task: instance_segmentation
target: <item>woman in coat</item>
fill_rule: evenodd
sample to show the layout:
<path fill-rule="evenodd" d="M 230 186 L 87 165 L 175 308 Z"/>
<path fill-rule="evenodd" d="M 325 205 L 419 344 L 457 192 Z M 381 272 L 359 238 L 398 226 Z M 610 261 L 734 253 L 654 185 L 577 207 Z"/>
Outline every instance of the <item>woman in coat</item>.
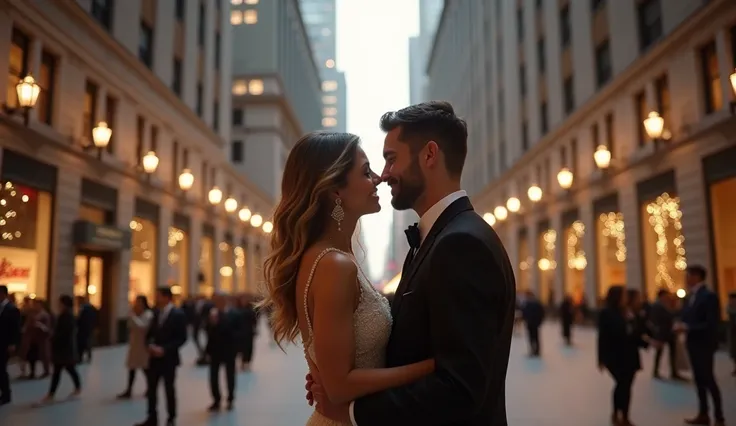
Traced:
<path fill-rule="evenodd" d="M 129 345 L 126 360 L 126 366 L 128 370 L 128 376 L 127 389 L 122 393 L 118 395 L 118 399 L 130 399 L 137 370 L 142 370 L 145 378 L 148 367 L 149 355 L 146 340 L 146 336 L 151 322 L 153 318 L 153 314 L 148 304 L 146 296 L 140 295 L 137 296 L 128 320 L 129 340 L 128 338 Z"/>
<path fill-rule="evenodd" d="M 605 302 L 605 307 L 600 311 L 598 319 L 598 365 L 601 370 L 606 369 L 611 375 L 615 383 L 613 394 L 612 425 L 617 426 L 633 426 L 629 418 L 629 410 L 634 379 L 637 372 L 641 369 L 640 348 L 648 346 L 648 337 L 645 333 L 642 322 L 632 309 L 638 310 L 635 299 L 640 296 L 632 294 L 633 299 L 630 304 L 624 286 L 613 286 L 609 289 Z"/>
<path fill-rule="evenodd" d="M 71 396 L 77 396 L 81 391 L 81 385 L 79 376 L 76 369 L 77 356 L 76 349 L 76 320 L 73 313 L 73 300 L 71 296 L 67 295 L 62 295 L 59 299 L 59 314 L 56 320 L 51 340 L 51 357 L 53 365 L 53 371 L 50 386 L 48 393 L 42 401 L 44 403 L 53 401 L 59 382 L 62 369 L 66 370 L 72 379 L 75 389 Z"/>

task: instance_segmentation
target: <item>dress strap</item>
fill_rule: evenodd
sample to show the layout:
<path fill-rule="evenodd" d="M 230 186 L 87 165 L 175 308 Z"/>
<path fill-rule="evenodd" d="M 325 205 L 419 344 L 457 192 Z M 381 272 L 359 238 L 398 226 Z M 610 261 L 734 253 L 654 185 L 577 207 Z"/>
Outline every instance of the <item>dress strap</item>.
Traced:
<path fill-rule="evenodd" d="M 306 320 L 308 328 L 309 338 L 311 344 L 313 330 L 308 308 L 308 297 L 309 291 L 316 268 L 321 259 L 327 254 L 331 252 L 337 252 L 348 255 L 348 253 L 333 247 L 328 247 L 321 252 L 316 258 L 313 264 L 309 274 L 307 280 L 304 291 L 303 302 L 303 306 Z"/>

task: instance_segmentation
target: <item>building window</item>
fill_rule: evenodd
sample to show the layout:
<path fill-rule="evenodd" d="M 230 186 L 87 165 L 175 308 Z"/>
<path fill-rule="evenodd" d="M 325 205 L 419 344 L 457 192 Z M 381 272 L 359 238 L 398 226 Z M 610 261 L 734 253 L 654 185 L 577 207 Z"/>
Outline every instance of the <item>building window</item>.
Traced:
<path fill-rule="evenodd" d="M 136 142 L 136 164 L 140 165 L 143 157 L 145 132 L 145 119 L 141 116 L 137 117 Z"/>
<path fill-rule="evenodd" d="M 206 12 L 204 3 L 200 3 L 199 10 L 198 33 L 198 43 L 200 47 L 203 47 L 205 42 L 205 34 Z"/>
<path fill-rule="evenodd" d="M 197 85 L 196 92 L 196 113 L 201 117 L 203 114 L 203 87 L 202 83 L 198 83 Z"/>
<path fill-rule="evenodd" d="M 230 15 L 230 19 L 231 25 L 241 25 L 243 22 L 243 12 L 238 10 L 233 10 Z"/>
<path fill-rule="evenodd" d="M 606 2 L 605 0 L 591 0 L 591 8 L 593 12 L 594 13 L 601 9 L 605 6 Z"/>
<path fill-rule="evenodd" d="M 181 97 L 182 91 L 182 61 L 178 58 L 174 58 L 173 63 L 172 75 L 172 91 Z"/>
<path fill-rule="evenodd" d="M 641 0 L 638 6 L 638 20 L 640 43 L 640 47 L 643 52 L 661 38 L 663 32 L 661 12 L 661 5 L 659 0 Z"/>
<path fill-rule="evenodd" d="M 154 125 L 150 125 L 150 137 L 151 135 L 150 142 L 150 148 L 149 146 L 150 151 L 157 152 L 158 150 L 158 127 Z"/>
<path fill-rule="evenodd" d="M 529 148 L 528 127 L 527 123 L 523 121 L 521 129 L 522 143 L 522 153 L 527 151 Z"/>
<path fill-rule="evenodd" d="M 153 47 L 153 29 L 145 22 L 141 21 L 140 25 L 139 38 L 139 58 L 144 64 L 150 68 L 152 67 Z"/>
<path fill-rule="evenodd" d="M 328 105 L 333 105 L 337 103 L 337 97 L 333 95 L 326 95 L 322 97 L 323 104 Z"/>
<path fill-rule="evenodd" d="M 244 23 L 249 25 L 256 24 L 258 21 L 258 15 L 256 10 L 250 9 L 249 10 L 245 10 L 243 13 L 243 21 Z"/>
<path fill-rule="evenodd" d="M 91 9 L 91 13 L 92 17 L 100 23 L 103 27 L 109 31 L 112 29 L 112 12 L 114 4 L 114 0 L 92 0 Z"/>
<path fill-rule="evenodd" d="M 331 92 L 336 91 L 338 87 L 338 83 L 337 82 L 332 80 L 327 80 L 329 81 L 323 81 L 322 84 L 322 91 L 325 92 Z"/>
<path fill-rule="evenodd" d="M 565 48 L 569 46 L 571 39 L 571 31 L 570 12 L 569 5 L 565 5 L 560 12 L 560 34 L 562 47 Z"/>
<path fill-rule="evenodd" d="M 721 109 L 723 100 L 721 95 L 720 82 L 720 75 L 718 67 L 718 60 L 715 41 L 712 41 L 700 49 L 701 72 L 703 81 L 703 90 L 705 109 L 706 115 Z"/>
<path fill-rule="evenodd" d="M 136 216 L 130 223 L 130 227 L 132 232 L 131 241 L 131 253 L 129 267 L 129 283 L 128 298 L 132 301 L 139 295 L 146 295 L 150 300 L 153 296 L 156 288 L 157 265 L 158 255 L 158 224 L 148 219 Z"/>
<path fill-rule="evenodd" d="M 244 161 L 244 150 L 243 141 L 239 140 L 236 140 L 231 142 L 231 161 L 236 164 L 242 164 Z"/>
<path fill-rule="evenodd" d="M 179 141 L 174 140 L 172 144 L 172 160 L 173 164 L 171 170 L 171 179 L 172 177 L 171 183 L 174 188 L 178 188 L 179 164 Z"/>
<path fill-rule="evenodd" d="M 243 125 L 243 110 L 239 108 L 234 108 L 232 112 L 232 125 L 235 126 L 239 126 Z"/>
<path fill-rule="evenodd" d="M 574 81 L 573 76 L 565 78 L 564 85 L 564 109 L 566 114 L 572 113 L 575 107 L 574 90 Z"/>
<path fill-rule="evenodd" d="M 736 25 L 734 25 L 730 30 L 732 54 L 733 67 L 736 68 Z"/>
<path fill-rule="evenodd" d="M 521 64 L 519 71 L 520 87 L 520 93 L 523 98 L 526 94 L 527 90 L 526 77 L 526 70 L 525 65 Z"/>
<path fill-rule="evenodd" d="M 213 120 L 212 124 L 213 126 L 213 130 L 218 131 L 219 129 L 219 103 L 216 99 L 214 102 L 213 109 Z"/>
<path fill-rule="evenodd" d="M 635 103 L 635 111 L 637 111 L 637 120 L 636 122 L 638 138 L 638 145 L 643 146 L 647 142 L 649 138 L 646 132 L 645 128 L 643 124 L 648 115 L 648 111 L 646 99 L 646 94 L 643 90 L 635 95 L 634 101 Z"/>
<path fill-rule="evenodd" d="M 517 9 L 517 34 L 519 42 L 523 41 L 524 37 L 524 14 L 523 7 L 522 9 L 521 7 Z"/>
<path fill-rule="evenodd" d="M 338 126 L 337 125 L 337 119 L 334 117 L 325 117 L 323 118 L 322 119 L 322 126 L 326 128 L 330 128 Z"/>
<path fill-rule="evenodd" d="M 175 16 L 178 21 L 183 22 L 185 17 L 185 0 L 176 0 L 175 7 Z"/>
<path fill-rule="evenodd" d="M 540 38 L 537 42 L 537 58 L 539 70 L 540 73 L 544 73 L 546 69 L 546 65 L 545 42 L 545 38 Z"/>
<path fill-rule="evenodd" d="M 612 113 L 608 113 L 605 118 L 605 131 L 606 143 L 611 154 L 614 159 L 615 157 L 615 145 L 614 122 L 614 118 Z"/>
<path fill-rule="evenodd" d="M 610 51 L 610 45 L 608 40 L 605 40 L 597 46 L 595 53 L 596 69 L 596 75 L 598 88 L 600 88 L 606 84 L 612 77 L 612 71 Z"/>
<path fill-rule="evenodd" d="M 116 133 L 114 129 L 116 129 L 116 123 L 118 104 L 118 100 L 112 96 L 108 95 L 107 94 L 105 104 L 105 120 L 109 128 L 113 130 L 109 141 L 106 150 L 110 153 L 114 153 L 114 145 Z"/>
<path fill-rule="evenodd" d="M 323 116 L 336 116 L 337 114 L 337 108 L 335 107 L 324 107 L 323 110 Z"/>
<path fill-rule="evenodd" d="M 665 130 L 670 123 L 670 95 L 667 75 L 663 75 L 655 81 L 655 92 L 658 112 L 663 119 L 664 120 Z"/>
<path fill-rule="evenodd" d="M 542 135 L 546 134 L 549 130 L 548 119 L 548 109 L 547 102 L 543 101 L 540 106 L 540 121 L 541 133 Z"/>
<path fill-rule="evenodd" d="M 87 79 L 85 89 L 84 107 L 83 116 L 83 133 L 84 137 L 91 141 L 92 139 L 92 130 L 96 125 L 97 100 L 98 90 L 98 86 L 94 83 L 88 80 Z"/>
<path fill-rule="evenodd" d="M 53 106 L 55 89 L 56 71 L 57 57 L 46 51 L 42 52 L 39 80 L 38 83 L 42 89 L 39 94 L 37 105 L 38 117 L 39 121 L 48 125 L 52 125 L 53 113 Z"/>
<path fill-rule="evenodd" d="M 28 60 L 30 41 L 29 37 L 16 28 L 12 29 L 12 41 L 10 49 L 9 66 L 7 86 L 7 103 L 10 108 L 16 107 L 18 103 L 17 91 L 16 87 L 20 80 L 25 77 L 28 72 Z"/>

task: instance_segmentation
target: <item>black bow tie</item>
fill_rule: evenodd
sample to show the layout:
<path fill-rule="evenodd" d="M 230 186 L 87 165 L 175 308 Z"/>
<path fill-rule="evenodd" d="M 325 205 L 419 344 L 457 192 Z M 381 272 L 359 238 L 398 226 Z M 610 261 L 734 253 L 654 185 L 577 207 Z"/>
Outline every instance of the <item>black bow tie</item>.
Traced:
<path fill-rule="evenodd" d="M 420 231 L 416 223 L 408 227 L 405 231 L 409 245 L 413 249 L 419 249 L 421 242 L 421 236 Z"/>

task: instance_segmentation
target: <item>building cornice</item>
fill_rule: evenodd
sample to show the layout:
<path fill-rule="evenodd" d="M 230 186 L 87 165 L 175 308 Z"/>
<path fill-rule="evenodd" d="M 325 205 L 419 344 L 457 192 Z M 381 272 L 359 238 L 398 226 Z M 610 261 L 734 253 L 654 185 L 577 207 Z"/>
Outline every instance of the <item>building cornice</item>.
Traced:
<path fill-rule="evenodd" d="M 687 44 L 686 40 L 692 33 L 702 28 L 734 0 L 713 0 L 708 3 L 704 3 L 690 18 L 686 19 L 649 51 L 641 56 L 620 73 L 606 86 L 595 94 L 569 117 L 548 133 L 536 144 L 523 155 L 501 176 L 491 181 L 480 191 L 471 197 L 479 206 L 499 188 L 510 183 L 519 172 L 545 155 L 555 142 L 581 124 L 626 87 L 629 83 L 639 75 L 645 73 L 674 49 Z"/>
<path fill-rule="evenodd" d="M 440 34 L 443 30 L 447 19 L 448 10 L 448 6 L 449 0 L 444 0 L 443 2 L 442 11 L 438 23 L 434 32 L 425 70 L 425 74 L 429 75 L 431 67 L 432 67 L 435 55 Z"/>

